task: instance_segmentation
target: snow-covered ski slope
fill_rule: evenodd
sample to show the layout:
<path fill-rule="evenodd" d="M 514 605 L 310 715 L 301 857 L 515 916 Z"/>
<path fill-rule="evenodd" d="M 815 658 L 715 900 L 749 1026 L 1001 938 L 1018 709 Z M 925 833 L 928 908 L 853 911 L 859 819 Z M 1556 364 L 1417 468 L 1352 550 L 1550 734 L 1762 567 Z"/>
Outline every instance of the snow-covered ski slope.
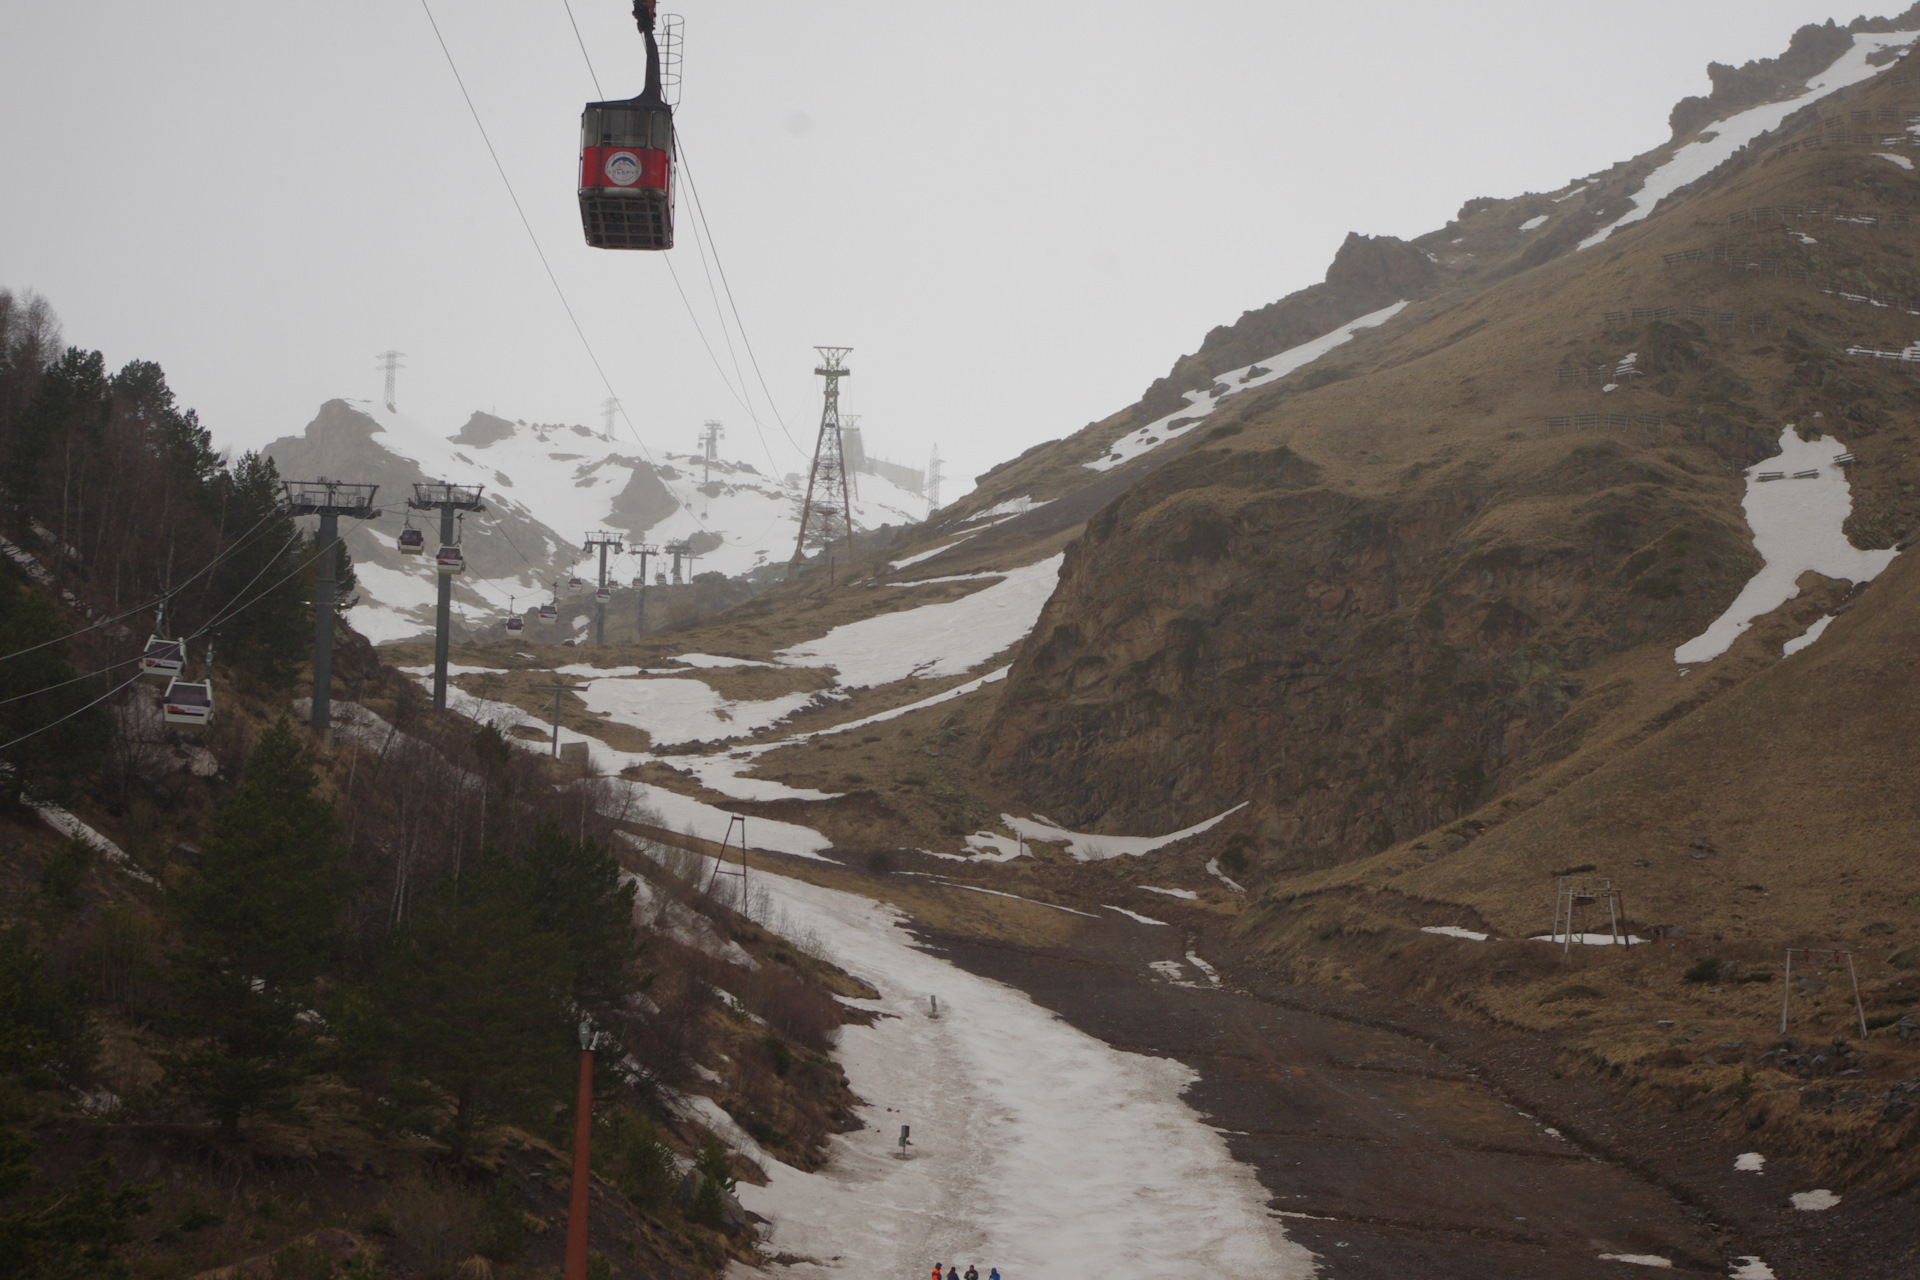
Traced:
<path fill-rule="evenodd" d="M 763 877 L 789 931 L 812 932 L 840 965 L 874 985 L 878 1000 L 850 1002 L 883 1013 L 873 1027 L 845 1026 L 837 1055 L 861 1098 L 864 1129 L 835 1137 L 832 1160 L 820 1173 L 803 1173 L 759 1152 L 771 1185 L 739 1187 L 742 1203 L 771 1221 L 770 1250 L 821 1259 L 823 1263 L 773 1267 L 773 1275 L 799 1277 L 920 1277 L 935 1263 L 998 1268 L 1005 1280 L 1217 1280 L 1221 1277 L 1302 1280 L 1315 1272 L 1311 1253 L 1285 1237 L 1252 1170 L 1233 1161 L 1223 1137 L 1181 1099 L 1195 1073 L 1175 1060 L 1121 1052 L 1075 1029 L 1016 990 L 962 970 L 915 947 L 897 911 L 863 898 L 778 877 Z M 911 1125 L 910 1160 L 894 1158 L 902 1123 Z M 927 1017 L 928 996 L 938 996 L 942 1017 Z M 733 1280 L 764 1274 L 735 1267 Z"/>
<path fill-rule="evenodd" d="M 1808 79 L 1805 92 L 1788 100 L 1757 106 L 1706 126 L 1700 138 L 1677 149 L 1672 158 L 1648 175 L 1639 192 L 1632 197 L 1633 209 L 1581 241 L 1580 248 L 1585 249 L 1606 240 L 1614 231 L 1648 217 L 1666 196 L 1708 175 L 1742 148 L 1778 126 L 1786 117 L 1812 103 L 1878 74 L 1885 67 L 1869 64 L 1868 57 L 1883 50 L 1907 47 L 1920 37 L 1920 32 L 1855 33 L 1852 47 L 1825 70 Z"/>
<path fill-rule="evenodd" d="M 1359 318 L 1328 333 L 1250 365 L 1220 374 L 1214 384 L 1227 389 L 1217 396 L 1210 391 L 1184 392 L 1185 406 L 1116 440 L 1104 457 L 1082 464 L 1089 469 L 1105 472 L 1188 432 L 1206 418 L 1228 394 L 1259 388 L 1292 373 L 1354 338 L 1357 332 L 1386 323 L 1408 304 L 1402 301 Z"/>

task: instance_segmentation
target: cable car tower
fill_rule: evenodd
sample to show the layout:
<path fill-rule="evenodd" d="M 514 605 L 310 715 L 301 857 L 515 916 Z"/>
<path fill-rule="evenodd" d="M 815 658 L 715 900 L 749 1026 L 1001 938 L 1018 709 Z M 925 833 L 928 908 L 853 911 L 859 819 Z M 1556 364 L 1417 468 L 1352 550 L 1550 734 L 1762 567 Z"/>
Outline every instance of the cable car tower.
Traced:
<path fill-rule="evenodd" d="M 617 534 L 601 531 L 589 533 L 582 544 L 588 552 L 598 550 L 598 575 L 595 596 L 596 603 L 595 618 L 595 642 L 597 647 L 605 647 L 605 606 L 612 596 L 608 578 L 607 557 L 609 551 L 620 552 L 624 551 L 623 539 Z"/>
<path fill-rule="evenodd" d="M 378 484 L 343 482 L 322 477 L 315 481 L 283 481 L 289 515 L 318 515 L 320 523 L 317 535 L 318 551 L 314 604 L 315 619 L 311 727 L 325 738 L 330 737 L 331 651 L 335 617 L 338 520 L 342 515 L 362 521 L 376 518 L 380 513 L 372 506 Z"/>
<path fill-rule="evenodd" d="M 814 373 L 825 378 L 823 411 L 801 517 L 800 528 L 789 570 L 790 577 L 804 559 L 809 544 L 824 549 L 843 539 L 846 543 L 849 571 L 853 561 L 852 540 L 851 486 L 845 459 L 839 411 L 838 379 L 851 375 L 843 361 L 852 348 L 816 347 L 822 359 Z"/>
<path fill-rule="evenodd" d="M 407 501 L 411 510 L 437 510 L 440 514 L 440 546 L 436 561 L 438 570 L 433 701 L 435 709 L 445 710 L 446 705 L 451 589 L 454 576 L 465 569 L 465 556 L 455 532 L 455 514 L 485 511 L 481 498 L 484 486 L 465 486 L 442 482 L 414 483 L 414 496 Z"/>
<path fill-rule="evenodd" d="M 634 16 L 646 48 L 646 78 L 642 93 L 631 99 L 588 103 L 582 111 L 578 197 L 586 243 L 595 249 L 666 250 L 673 246 L 675 145 L 672 112 L 679 84 L 681 22 L 672 15 L 656 21 L 656 0 L 634 0 Z"/>

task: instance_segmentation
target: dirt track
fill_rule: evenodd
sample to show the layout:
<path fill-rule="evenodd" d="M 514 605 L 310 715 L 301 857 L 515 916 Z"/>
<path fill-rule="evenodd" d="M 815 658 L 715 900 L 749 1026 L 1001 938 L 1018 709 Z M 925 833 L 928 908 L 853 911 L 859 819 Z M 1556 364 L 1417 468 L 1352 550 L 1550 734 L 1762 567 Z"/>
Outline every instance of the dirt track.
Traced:
<path fill-rule="evenodd" d="M 1733 1171 L 1738 1147 L 1682 1114 L 1633 1107 L 1602 1082 L 1564 1067 L 1550 1045 L 1447 1021 L 1435 1012 L 1285 989 L 1248 990 L 1225 972 L 1218 990 L 1185 957 L 1190 937 L 1180 929 L 1115 922 L 1050 951 L 923 933 L 926 943 L 961 967 L 1019 988 L 1075 1026 L 1121 1049 L 1178 1058 L 1200 1073 L 1188 1100 L 1228 1137 L 1233 1154 L 1255 1168 L 1290 1236 L 1312 1248 L 1333 1280 L 1568 1280 L 1635 1275 L 1601 1254 L 1657 1256 L 1682 1271 L 1723 1276 L 1748 1255 L 1762 1258 L 1779 1280 L 1873 1280 L 1915 1275 L 1916 1207 L 1848 1195 L 1828 1213 L 1795 1212 L 1786 1197 L 1815 1186 L 1783 1159 L 1770 1158 L 1761 1176 Z M 1178 964 L 1179 980 L 1148 966 Z"/>

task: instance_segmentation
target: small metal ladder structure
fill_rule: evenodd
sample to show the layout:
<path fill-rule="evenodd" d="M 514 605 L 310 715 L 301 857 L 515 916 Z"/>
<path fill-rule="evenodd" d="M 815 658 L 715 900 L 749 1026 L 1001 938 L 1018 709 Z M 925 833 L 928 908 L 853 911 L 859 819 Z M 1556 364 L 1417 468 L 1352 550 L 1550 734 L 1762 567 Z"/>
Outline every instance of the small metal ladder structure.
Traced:
<path fill-rule="evenodd" d="M 1819 956 L 1829 957 L 1828 967 L 1837 968 L 1840 960 L 1844 959 L 1849 976 L 1861 1034 L 1864 1039 L 1869 1033 L 1859 989 L 1852 951 L 1841 950 L 1797 948 L 1788 948 L 1785 952 L 1783 1001 L 1779 1034 L 1787 1035 L 1788 1011 L 1792 992 L 1793 956 L 1799 953 L 1807 963 Z"/>
<path fill-rule="evenodd" d="M 1631 945 L 1631 935 L 1623 932 L 1624 911 L 1620 891 L 1612 886 L 1610 878 L 1561 876 L 1557 878 L 1554 921 L 1552 937 L 1563 942 L 1563 957 L 1569 956 L 1573 937 L 1576 932 L 1586 932 L 1576 928 L 1576 920 L 1583 920 L 1588 911 L 1597 911 L 1604 902 L 1609 918 L 1609 929 L 1614 945 Z"/>

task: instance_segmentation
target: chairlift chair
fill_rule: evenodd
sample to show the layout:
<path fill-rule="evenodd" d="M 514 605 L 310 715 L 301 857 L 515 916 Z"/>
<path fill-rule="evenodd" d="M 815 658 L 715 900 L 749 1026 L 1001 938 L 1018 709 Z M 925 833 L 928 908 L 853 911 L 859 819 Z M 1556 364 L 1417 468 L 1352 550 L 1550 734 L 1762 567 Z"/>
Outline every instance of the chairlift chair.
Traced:
<path fill-rule="evenodd" d="M 401 554 L 415 556 L 424 554 L 425 539 L 423 530 L 407 527 L 398 534 L 398 549 Z"/>
<path fill-rule="evenodd" d="M 595 248 L 626 250 L 667 250 L 673 246 L 674 172 L 675 143 L 671 107 L 662 91 L 661 50 L 655 31 L 654 0 L 638 0 L 634 14 L 646 47 L 646 80 L 642 93 L 632 99 L 588 103 L 582 111 L 578 198 L 586 243 Z M 674 20 L 668 19 L 669 58 L 673 57 Z"/>
<path fill-rule="evenodd" d="M 465 563 L 463 551 L 458 545 L 444 545 L 439 548 L 436 559 L 438 573 L 447 575 L 458 574 L 464 571 Z"/>

